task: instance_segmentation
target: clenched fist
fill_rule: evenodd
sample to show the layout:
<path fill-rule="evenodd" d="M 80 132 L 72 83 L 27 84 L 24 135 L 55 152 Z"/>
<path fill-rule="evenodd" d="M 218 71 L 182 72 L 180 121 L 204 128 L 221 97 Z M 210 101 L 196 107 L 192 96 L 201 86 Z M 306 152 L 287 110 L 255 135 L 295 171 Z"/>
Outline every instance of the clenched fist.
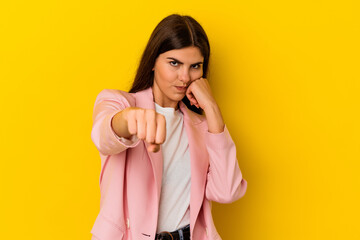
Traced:
<path fill-rule="evenodd" d="M 149 143 L 148 151 L 156 152 L 160 150 L 160 144 L 164 143 L 166 136 L 166 121 L 164 116 L 158 113 L 152 109 L 146 109 L 135 107 L 128 107 L 114 116 L 112 122 L 112 127 L 114 131 L 118 136 L 122 137 L 129 138 L 133 135 L 135 135 L 140 139 L 144 140 Z"/>

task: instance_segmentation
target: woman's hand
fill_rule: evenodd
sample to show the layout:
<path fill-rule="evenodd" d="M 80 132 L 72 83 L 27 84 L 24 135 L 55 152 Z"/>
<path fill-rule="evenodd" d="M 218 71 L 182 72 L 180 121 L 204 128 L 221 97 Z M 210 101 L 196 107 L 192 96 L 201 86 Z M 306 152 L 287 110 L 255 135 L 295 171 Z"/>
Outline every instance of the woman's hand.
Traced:
<path fill-rule="evenodd" d="M 206 109 L 215 104 L 216 106 L 216 102 L 212 94 L 210 86 L 206 78 L 200 78 L 191 82 L 187 89 L 186 94 L 189 100 L 191 105 L 195 105 L 198 108 L 202 108 L 206 113 Z"/>
<path fill-rule="evenodd" d="M 135 107 L 128 107 L 114 116 L 112 126 L 114 130 L 117 135 L 122 137 L 129 138 L 133 135 L 135 135 L 140 139 L 144 140 L 150 144 L 148 151 L 156 152 L 160 150 L 160 144 L 164 143 L 166 136 L 166 121 L 164 116 L 158 113 L 152 109 L 146 109 Z"/>
<path fill-rule="evenodd" d="M 225 125 L 219 108 L 212 94 L 210 86 L 206 78 L 200 78 L 191 82 L 186 91 L 186 95 L 189 100 L 191 105 L 195 105 L 197 108 L 201 107 L 204 111 L 207 119 L 208 125 L 208 131 L 212 133 L 219 133 L 223 132 Z"/>

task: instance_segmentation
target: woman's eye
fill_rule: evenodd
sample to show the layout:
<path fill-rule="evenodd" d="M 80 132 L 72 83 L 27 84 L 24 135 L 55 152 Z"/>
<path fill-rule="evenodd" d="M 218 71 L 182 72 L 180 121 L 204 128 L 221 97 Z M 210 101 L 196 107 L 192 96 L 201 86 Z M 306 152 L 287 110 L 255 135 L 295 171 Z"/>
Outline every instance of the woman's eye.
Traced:
<path fill-rule="evenodd" d="M 200 66 L 201 65 L 197 64 L 192 66 L 194 69 L 198 69 Z"/>
<path fill-rule="evenodd" d="M 176 61 L 172 61 L 171 60 L 170 65 L 175 66 L 177 66 L 178 63 Z"/>

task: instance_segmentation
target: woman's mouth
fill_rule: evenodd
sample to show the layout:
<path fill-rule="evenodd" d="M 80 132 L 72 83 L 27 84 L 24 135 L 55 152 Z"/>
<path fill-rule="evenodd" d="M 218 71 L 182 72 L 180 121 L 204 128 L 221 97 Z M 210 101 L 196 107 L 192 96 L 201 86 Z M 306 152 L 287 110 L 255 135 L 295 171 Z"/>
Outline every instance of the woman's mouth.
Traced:
<path fill-rule="evenodd" d="M 186 87 L 176 86 L 176 89 L 181 92 L 185 92 L 187 88 Z"/>

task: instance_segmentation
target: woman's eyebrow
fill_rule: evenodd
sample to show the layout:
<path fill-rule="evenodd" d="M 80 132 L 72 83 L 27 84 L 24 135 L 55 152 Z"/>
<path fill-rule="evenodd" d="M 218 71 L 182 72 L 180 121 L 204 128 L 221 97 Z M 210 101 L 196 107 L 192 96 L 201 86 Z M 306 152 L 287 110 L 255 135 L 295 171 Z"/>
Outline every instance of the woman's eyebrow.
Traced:
<path fill-rule="evenodd" d="M 181 64 L 182 64 L 184 63 L 175 58 L 171 57 L 167 57 L 167 59 L 175 60 L 176 61 Z M 203 62 L 199 61 L 201 62 L 198 62 L 190 65 L 204 64 L 203 63 Z"/>

